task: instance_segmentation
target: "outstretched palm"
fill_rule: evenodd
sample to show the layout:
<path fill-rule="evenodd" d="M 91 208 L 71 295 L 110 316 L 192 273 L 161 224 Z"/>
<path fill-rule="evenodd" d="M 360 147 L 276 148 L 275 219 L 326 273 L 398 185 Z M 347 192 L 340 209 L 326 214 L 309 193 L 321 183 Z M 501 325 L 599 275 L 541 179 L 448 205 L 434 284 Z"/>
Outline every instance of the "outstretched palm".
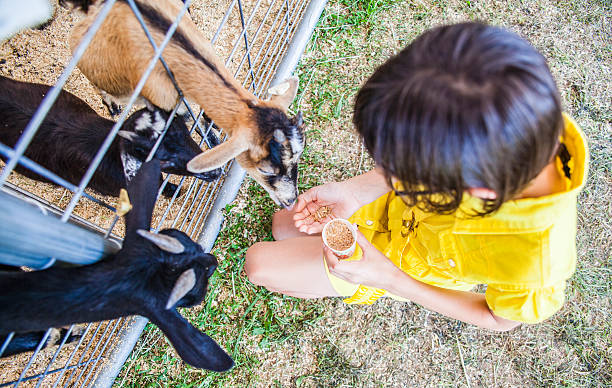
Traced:
<path fill-rule="evenodd" d="M 323 185 L 314 187 L 299 196 L 294 215 L 295 226 L 301 231 L 309 234 L 320 233 L 326 223 L 335 218 L 349 218 L 355 211 L 359 209 L 360 204 L 355 195 L 348 185 L 343 182 L 333 182 Z"/>

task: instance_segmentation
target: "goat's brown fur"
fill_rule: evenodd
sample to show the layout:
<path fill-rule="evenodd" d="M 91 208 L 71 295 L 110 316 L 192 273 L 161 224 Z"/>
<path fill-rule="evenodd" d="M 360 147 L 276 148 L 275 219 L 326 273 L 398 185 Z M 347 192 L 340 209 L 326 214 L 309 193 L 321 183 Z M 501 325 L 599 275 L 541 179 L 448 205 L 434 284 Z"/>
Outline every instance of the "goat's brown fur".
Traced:
<path fill-rule="evenodd" d="M 269 143 L 276 128 L 261 128 L 254 108 L 269 108 L 286 112 L 297 91 L 297 78 L 290 78 L 288 86 L 280 89 L 285 92 L 273 96 L 268 100 L 259 99 L 234 79 L 216 54 L 210 42 L 206 40 L 188 15 L 184 15 L 174 36 L 164 50 L 163 57 L 187 99 L 200 105 L 209 117 L 233 138 L 239 137 L 225 146 L 205 152 L 191 163 L 192 171 L 204 171 L 223 164 L 233 157 L 261 184 L 270 192 L 255 169 L 260 162 L 269 156 Z M 118 0 L 78 64 L 81 71 L 99 88 L 116 97 L 128 97 L 132 92 L 155 54 L 140 24 L 127 3 Z M 143 13 L 145 21 L 157 45 L 161 44 L 167 28 L 176 17 L 184 5 L 177 0 L 139 0 L 137 4 Z M 162 109 L 171 110 L 177 102 L 178 94 L 161 63 L 157 62 L 140 95 Z M 76 25 L 70 39 L 71 46 L 74 50 L 98 14 L 99 6 L 93 6 L 94 12 L 90 11 L 83 20 Z"/>

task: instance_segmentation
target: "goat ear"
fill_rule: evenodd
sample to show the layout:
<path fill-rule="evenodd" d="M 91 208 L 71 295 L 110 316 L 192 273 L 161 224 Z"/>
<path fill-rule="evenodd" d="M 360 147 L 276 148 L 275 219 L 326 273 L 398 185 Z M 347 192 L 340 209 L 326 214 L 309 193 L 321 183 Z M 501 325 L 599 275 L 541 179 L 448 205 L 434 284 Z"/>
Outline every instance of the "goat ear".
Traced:
<path fill-rule="evenodd" d="M 298 89 L 299 81 L 297 77 L 290 77 L 290 78 L 268 89 L 268 94 L 271 96 L 269 101 L 279 106 L 282 110 L 286 112 L 288 108 L 291 104 L 295 98 Z"/>
<path fill-rule="evenodd" d="M 195 286 L 196 282 L 196 277 L 194 269 L 190 269 L 185 271 L 180 275 L 175 284 L 171 292 L 165 307 L 167 309 L 171 308 Z"/>
<path fill-rule="evenodd" d="M 256 166 L 256 170 L 260 173 L 265 176 L 269 176 L 278 175 L 279 171 L 279 169 L 273 165 L 270 161 L 266 160 L 261 160 Z"/>
<path fill-rule="evenodd" d="M 248 139 L 243 135 L 238 135 L 231 138 L 217 146 L 198 155 L 187 163 L 187 171 L 194 173 L 200 173 L 212 170 L 223 166 L 227 162 L 247 150 L 249 145 Z"/>
<path fill-rule="evenodd" d="M 234 365 L 233 359 L 212 339 L 207 335 L 199 331 L 182 317 L 175 309 L 163 310 L 156 309 L 148 312 L 148 318 L 161 329 L 170 341 L 178 354 L 187 363 L 195 367 L 220 372 L 228 370 Z"/>
<path fill-rule="evenodd" d="M 183 252 L 185 248 L 181 242 L 177 239 L 173 237 L 163 234 L 159 234 L 153 233 L 147 230 L 139 229 L 137 231 L 138 235 L 152 242 L 159 248 L 167 252 L 175 254 L 179 254 Z"/>

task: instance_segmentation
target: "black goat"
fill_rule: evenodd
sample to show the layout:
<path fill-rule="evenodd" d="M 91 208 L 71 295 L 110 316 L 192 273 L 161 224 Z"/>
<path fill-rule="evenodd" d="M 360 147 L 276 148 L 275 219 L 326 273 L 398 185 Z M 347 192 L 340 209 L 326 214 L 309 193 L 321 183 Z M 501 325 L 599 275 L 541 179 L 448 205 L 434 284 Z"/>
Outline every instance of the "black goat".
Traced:
<path fill-rule="evenodd" d="M 26 150 L 24 155 L 73 184 L 78 184 L 112 127 L 115 123 L 96 114 L 85 102 L 68 92 L 62 90 L 57 99 Z M 117 196 L 121 188 L 126 188 L 126 180 L 132 176 L 146 158 L 164 128 L 168 113 L 153 107 L 134 112 L 122 126 L 119 136 L 115 138 L 89 183 L 90 188 L 104 195 Z M 46 85 L 21 82 L 0 76 L 0 141 L 8 146 L 14 146 L 50 87 Z M 207 181 L 212 181 L 221 175 L 220 169 L 197 175 L 186 170 L 186 164 L 194 157 L 202 152 L 196 142 L 191 138 L 184 122 L 177 117 L 172 122 L 154 157 L 161 161 L 162 172 L 197 177 Z M 24 167 L 18 165 L 15 170 L 32 179 L 48 182 L 46 179 Z M 174 193 L 176 186 L 168 183 L 163 195 L 170 196 Z M 217 140 L 213 133 L 212 144 L 218 144 Z"/>
<path fill-rule="evenodd" d="M 160 171 L 160 162 L 154 159 L 144 164 L 134 179 L 128 183 L 128 195 L 134 202 L 134 208 L 126 216 L 126 234 L 122 249 L 116 254 L 92 265 L 73 268 L 51 268 L 46 270 L 30 272 L 0 272 L 0 335 L 12 332 L 30 332 L 44 330 L 48 327 L 58 327 L 74 323 L 101 321 L 134 314 L 146 316 L 163 331 L 184 361 L 196 367 L 219 371 L 227 370 L 233 366 L 233 361 L 210 337 L 196 329 L 177 312 L 176 307 L 188 307 L 200 303 L 204 298 L 209 278 L 215 270 L 217 262 L 214 256 L 205 252 L 183 232 L 173 229 L 162 230 L 158 235 L 148 232 L 156 197 L 155 189 Z"/>

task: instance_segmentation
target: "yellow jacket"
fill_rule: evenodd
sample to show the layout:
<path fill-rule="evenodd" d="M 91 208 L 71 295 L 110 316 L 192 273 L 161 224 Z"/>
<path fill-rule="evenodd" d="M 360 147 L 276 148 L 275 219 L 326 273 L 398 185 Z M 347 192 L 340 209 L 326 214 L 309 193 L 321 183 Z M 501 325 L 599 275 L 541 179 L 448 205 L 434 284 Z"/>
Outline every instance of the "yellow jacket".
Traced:
<path fill-rule="evenodd" d="M 487 284 L 486 300 L 490 308 L 497 316 L 516 321 L 534 323 L 544 320 L 560 309 L 564 301 L 565 282 L 575 271 L 576 203 L 577 197 L 586 180 L 588 153 L 584 136 L 577 126 L 569 117 L 564 116 L 566 126 L 562 139 L 571 156 L 569 163 L 570 173 L 566 191 L 546 196 L 508 201 L 495 213 L 482 217 L 469 217 L 463 209 L 474 209 L 481 205 L 481 201 L 466 194 L 459 210 L 449 215 L 427 213 L 415 208 L 407 207 L 401 199 L 392 192 L 363 207 L 351 217 L 370 241 L 408 275 L 427 284 L 452 289 L 469 290 L 478 284 Z M 347 303 L 372 303 L 386 292 L 360 285 L 353 297 L 346 299 Z M 557 157 L 557 166 L 563 175 L 562 163 Z M 362 253 L 359 248 L 352 259 L 358 259 Z M 332 277 L 332 283 L 338 289 L 338 279 Z M 397 299 L 405 300 L 399 296 L 388 295 Z"/>

